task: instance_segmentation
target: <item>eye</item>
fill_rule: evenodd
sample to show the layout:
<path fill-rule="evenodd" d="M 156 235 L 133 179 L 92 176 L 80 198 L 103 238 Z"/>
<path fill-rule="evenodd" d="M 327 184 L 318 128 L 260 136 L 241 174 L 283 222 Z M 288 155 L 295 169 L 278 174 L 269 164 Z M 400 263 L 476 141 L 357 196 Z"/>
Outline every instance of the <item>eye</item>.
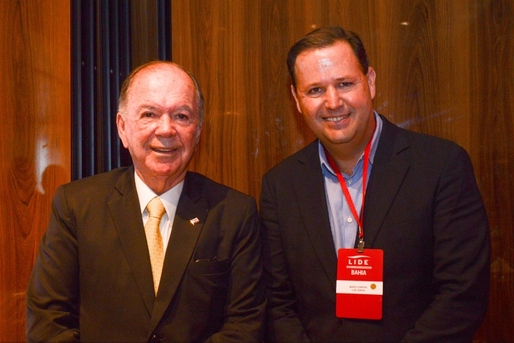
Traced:
<path fill-rule="evenodd" d="M 339 88 L 347 88 L 352 86 L 354 84 L 351 82 L 340 82 L 338 85 Z"/>
<path fill-rule="evenodd" d="M 147 118 L 151 118 L 155 116 L 156 115 L 152 112 L 145 112 L 143 115 L 143 117 Z"/>
<path fill-rule="evenodd" d="M 176 110 L 171 113 L 171 118 L 173 121 L 182 125 L 189 125 L 195 121 L 196 119 L 196 114 L 193 109 L 189 106 L 181 106 L 181 107 L 174 109 Z"/>
<path fill-rule="evenodd" d="M 185 113 L 178 113 L 174 115 L 174 119 L 179 122 L 189 122 L 191 121 L 190 116 L 189 114 Z"/>
<path fill-rule="evenodd" d="M 309 89 L 307 93 L 311 95 L 321 94 L 320 93 L 322 92 L 322 88 L 318 87 L 314 87 L 314 88 Z"/>

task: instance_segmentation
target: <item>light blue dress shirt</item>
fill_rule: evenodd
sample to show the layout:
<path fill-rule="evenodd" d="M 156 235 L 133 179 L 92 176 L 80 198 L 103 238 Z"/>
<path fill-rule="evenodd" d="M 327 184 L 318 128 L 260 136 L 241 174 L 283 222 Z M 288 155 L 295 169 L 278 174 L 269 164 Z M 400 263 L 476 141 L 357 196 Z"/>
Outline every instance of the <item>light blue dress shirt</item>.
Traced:
<path fill-rule="evenodd" d="M 356 242 L 358 225 L 347 203 L 336 175 L 330 166 L 324 151 L 323 145 L 319 142 L 318 147 L 321 166 L 324 178 L 324 184 L 330 224 L 336 252 L 341 248 L 353 248 Z M 356 208 L 357 213 L 361 214 L 362 200 L 363 166 L 363 154 L 362 154 L 353 170 L 353 175 L 342 174 Z M 370 154 L 367 181 L 371 173 L 374 157 L 382 128 L 382 120 L 375 111 L 376 127 L 372 140 Z"/>

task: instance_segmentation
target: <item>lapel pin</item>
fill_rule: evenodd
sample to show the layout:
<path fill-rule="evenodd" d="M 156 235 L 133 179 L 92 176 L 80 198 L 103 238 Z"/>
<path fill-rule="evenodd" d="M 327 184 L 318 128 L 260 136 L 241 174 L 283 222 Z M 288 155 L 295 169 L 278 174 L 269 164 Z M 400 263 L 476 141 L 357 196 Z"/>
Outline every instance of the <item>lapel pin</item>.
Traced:
<path fill-rule="evenodd" d="M 196 218 L 191 219 L 190 221 L 192 225 L 196 225 L 194 224 L 199 223 L 199 219 L 195 217 Z"/>

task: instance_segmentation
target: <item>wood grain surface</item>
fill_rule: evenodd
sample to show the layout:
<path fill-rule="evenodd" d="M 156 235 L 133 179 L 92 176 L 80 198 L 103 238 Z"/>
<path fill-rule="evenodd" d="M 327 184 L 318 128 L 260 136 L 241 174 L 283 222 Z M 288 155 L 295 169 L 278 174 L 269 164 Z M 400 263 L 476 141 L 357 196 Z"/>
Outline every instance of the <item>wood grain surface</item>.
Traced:
<path fill-rule="evenodd" d="M 0 116 L 1 120 L 0 141 L 0 342 L 20 342 L 25 340 L 25 290 L 41 237 L 48 223 L 50 211 L 50 201 L 57 186 L 70 180 L 70 69 L 70 0 L 43 0 L 39 1 L 25 0 L 1 0 L 0 5 Z"/>

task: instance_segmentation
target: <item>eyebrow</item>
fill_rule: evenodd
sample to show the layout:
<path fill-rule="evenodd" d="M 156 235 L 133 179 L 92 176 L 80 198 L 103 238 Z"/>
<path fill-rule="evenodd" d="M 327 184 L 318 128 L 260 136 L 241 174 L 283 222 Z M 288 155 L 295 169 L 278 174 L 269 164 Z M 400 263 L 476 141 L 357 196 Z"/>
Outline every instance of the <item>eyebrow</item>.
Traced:
<path fill-rule="evenodd" d="M 137 108 L 137 112 L 139 112 L 143 110 L 156 110 L 160 107 L 148 104 L 142 104 Z M 192 108 L 188 105 L 183 105 L 173 109 L 173 112 L 179 111 L 183 111 L 184 110 L 188 112 L 195 113 L 194 109 Z"/>
<path fill-rule="evenodd" d="M 194 109 L 187 105 L 182 105 L 184 106 L 180 106 L 175 110 L 185 110 L 189 112 L 193 112 L 194 114 Z"/>
<path fill-rule="evenodd" d="M 155 110 L 158 108 L 152 105 L 144 104 L 137 107 L 137 112 L 138 112 L 142 110 Z"/>

